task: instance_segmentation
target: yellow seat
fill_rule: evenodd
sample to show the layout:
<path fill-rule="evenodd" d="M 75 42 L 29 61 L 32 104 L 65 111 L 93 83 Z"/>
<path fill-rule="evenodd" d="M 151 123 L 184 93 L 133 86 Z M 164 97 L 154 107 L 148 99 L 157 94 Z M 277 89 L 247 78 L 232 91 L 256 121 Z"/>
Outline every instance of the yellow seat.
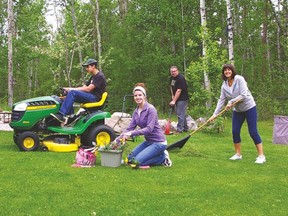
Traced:
<path fill-rule="evenodd" d="M 82 108 L 93 108 L 102 107 L 104 105 L 108 95 L 107 91 L 106 93 L 105 91 L 102 95 L 101 100 L 97 102 L 81 103 L 80 106 Z"/>

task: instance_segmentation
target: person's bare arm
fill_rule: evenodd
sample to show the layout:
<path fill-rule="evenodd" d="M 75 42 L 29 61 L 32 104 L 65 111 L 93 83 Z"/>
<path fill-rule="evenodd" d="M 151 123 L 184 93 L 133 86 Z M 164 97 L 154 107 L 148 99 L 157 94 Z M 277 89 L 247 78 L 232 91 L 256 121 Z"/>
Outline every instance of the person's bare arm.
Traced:
<path fill-rule="evenodd" d="M 177 89 L 176 93 L 175 94 L 172 98 L 172 100 L 169 104 L 170 106 L 174 106 L 178 99 L 182 91 L 182 89 Z"/>

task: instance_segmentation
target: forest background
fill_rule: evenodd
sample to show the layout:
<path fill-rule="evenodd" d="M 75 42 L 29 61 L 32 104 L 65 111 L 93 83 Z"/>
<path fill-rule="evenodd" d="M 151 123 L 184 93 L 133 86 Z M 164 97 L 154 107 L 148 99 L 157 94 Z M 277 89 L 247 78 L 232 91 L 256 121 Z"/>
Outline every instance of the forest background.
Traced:
<path fill-rule="evenodd" d="M 0 106 L 11 107 L 12 103 L 28 98 L 59 93 L 59 87 L 82 85 L 87 75 L 81 64 L 88 58 L 96 58 L 108 81 L 109 104 L 108 108 L 110 112 L 121 111 L 124 96 L 130 94 L 135 83 L 143 82 L 147 85 L 149 101 L 154 104 L 160 113 L 166 113 L 169 109 L 170 94 L 169 87 L 169 66 L 176 65 L 185 76 L 188 82 L 190 99 L 188 112 L 193 118 L 212 114 L 220 93 L 221 79 L 221 68 L 224 63 L 234 63 L 238 74 L 244 76 L 256 101 L 260 119 L 270 118 L 274 115 L 287 115 L 288 65 L 286 60 L 288 49 L 287 43 L 288 27 L 288 1 L 282 0 L 228 0 L 177 0 L 85 0 L 0 0 L 0 64 L 0 77 L 1 81 Z M 56 29 L 46 21 L 47 15 L 52 13 L 55 17 Z M 132 103 L 126 103 L 126 112 L 130 111 L 136 106 Z M 229 40 L 233 42 L 232 59 L 229 47 Z M 201 10 L 205 12 L 205 23 L 203 26 Z M 229 30 L 233 32 L 233 38 L 229 38 Z M 227 16 L 228 12 L 227 4 L 232 17 Z"/>

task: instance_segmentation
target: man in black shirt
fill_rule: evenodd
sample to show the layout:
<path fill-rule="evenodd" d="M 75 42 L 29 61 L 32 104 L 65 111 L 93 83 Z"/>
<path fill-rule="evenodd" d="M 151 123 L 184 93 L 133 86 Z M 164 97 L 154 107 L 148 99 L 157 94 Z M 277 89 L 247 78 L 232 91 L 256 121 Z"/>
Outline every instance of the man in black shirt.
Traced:
<path fill-rule="evenodd" d="M 178 67 L 174 66 L 173 65 L 170 69 L 171 76 L 170 79 L 170 88 L 172 97 L 172 101 L 168 104 L 171 106 L 175 106 L 176 110 L 177 118 L 178 116 L 177 132 L 181 133 L 184 131 L 188 131 L 188 127 L 186 119 L 186 111 L 188 104 L 188 98 L 189 100 L 187 85 L 186 81 L 183 75 L 179 73 Z"/>
<path fill-rule="evenodd" d="M 102 95 L 106 90 L 106 79 L 103 73 L 97 69 L 97 61 L 94 59 L 88 59 L 86 63 L 82 64 L 83 67 L 85 67 L 87 72 L 91 74 L 91 76 L 89 80 L 81 87 L 77 87 L 73 88 L 69 87 L 65 87 L 64 90 L 68 93 L 63 102 L 59 111 L 59 113 L 55 114 L 50 114 L 60 122 L 65 122 L 67 118 L 66 119 L 66 115 L 73 114 L 74 112 L 73 106 L 74 102 L 83 103 L 92 102 L 96 102 L 101 100 Z"/>

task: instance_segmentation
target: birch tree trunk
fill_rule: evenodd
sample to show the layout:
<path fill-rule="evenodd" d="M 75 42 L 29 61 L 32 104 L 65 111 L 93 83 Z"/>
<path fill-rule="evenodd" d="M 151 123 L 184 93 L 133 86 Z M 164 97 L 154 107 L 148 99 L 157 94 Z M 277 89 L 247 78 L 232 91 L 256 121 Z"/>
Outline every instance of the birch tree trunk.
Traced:
<path fill-rule="evenodd" d="M 283 19 L 281 19 L 281 6 L 282 8 L 281 2 L 280 0 L 276 3 L 275 4 L 275 11 L 273 8 L 274 8 L 273 6 L 274 4 L 272 0 L 269 1 L 269 2 L 272 7 L 272 10 L 275 17 L 275 18 L 277 25 L 276 42 L 277 40 L 277 58 L 279 62 L 280 62 L 282 58 L 281 41 L 280 43 L 281 34 L 284 34 L 285 36 L 285 32 L 284 30 L 285 26 L 284 25 L 283 26 L 281 21 L 285 20 Z M 288 16 L 288 13 L 287 14 Z"/>
<path fill-rule="evenodd" d="M 204 30 L 204 34 L 202 38 L 202 55 L 205 62 L 203 63 L 206 65 L 207 65 L 206 55 L 207 48 L 206 45 L 206 36 L 205 38 L 206 32 L 206 15 L 205 0 L 200 0 L 200 9 L 201 21 L 201 25 Z M 210 82 L 206 69 L 208 67 L 204 67 L 204 72 L 203 70 L 204 76 L 204 89 L 208 91 L 210 94 L 211 90 L 210 87 Z M 212 103 L 211 98 L 206 102 L 206 107 L 209 108 L 210 108 Z"/>
<path fill-rule="evenodd" d="M 232 20 L 231 5 L 230 0 L 226 0 L 227 12 L 227 22 L 228 44 L 228 48 L 229 62 L 233 64 L 234 64 L 234 56 L 233 39 L 233 24 Z"/>
<path fill-rule="evenodd" d="M 97 54 L 97 31 L 95 26 L 93 26 L 93 47 L 94 55 L 96 58 Z M 95 0 L 90 0 L 91 7 L 93 8 L 95 20 L 96 20 L 96 9 L 94 9 L 94 6 L 97 4 L 93 1 Z M 93 23 L 94 25 L 94 22 Z"/>
<path fill-rule="evenodd" d="M 280 38 L 280 33 L 281 33 L 280 29 L 280 25 L 278 23 L 277 28 L 277 55 L 279 63 L 281 60 L 281 53 Z M 281 6 L 280 1 L 278 1 L 278 6 L 277 4 L 278 11 L 280 10 Z M 279 14 L 276 15 L 278 18 L 279 21 Z"/>
<path fill-rule="evenodd" d="M 70 87 L 72 85 L 71 80 L 71 73 L 73 65 L 72 65 L 74 58 L 74 54 L 75 50 L 74 45 L 71 52 L 71 56 L 70 57 L 69 51 L 67 39 L 66 32 L 64 34 L 65 52 L 65 56 L 66 68 L 67 69 L 63 70 L 64 75 L 68 82 L 68 86 Z"/>
<path fill-rule="evenodd" d="M 83 62 L 82 52 L 79 37 L 80 39 L 79 34 L 77 26 L 77 21 L 76 17 L 75 12 L 74 0 L 71 0 L 71 12 L 73 23 L 74 30 L 76 37 L 76 41 L 78 49 L 79 57 L 80 64 L 84 63 Z M 83 72 L 83 68 L 81 66 L 81 80 L 83 80 L 85 75 Z"/>
<path fill-rule="evenodd" d="M 119 10 L 121 20 L 122 18 L 123 20 L 126 15 L 128 11 L 128 5 L 127 1 L 129 0 L 118 0 Z"/>
<path fill-rule="evenodd" d="M 99 0 L 96 0 L 96 4 L 95 7 L 96 5 L 95 12 L 95 19 L 97 35 L 98 47 L 98 68 L 101 69 L 102 57 L 102 50 L 101 37 L 100 30 L 99 11 Z"/>
<path fill-rule="evenodd" d="M 65 72 L 64 76 L 67 75 L 68 84 L 69 88 L 71 85 L 71 81 L 68 76 L 69 70 L 69 53 L 68 42 L 67 38 L 66 31 L 65 31 L 63 36 L 65 40 L 64 39 L 65 47 L 65 57 L 66 69 L 63 71 L 65 71 L 64 74 Z M 73 53 L 74 51 L 74 45 L 73 47 Z"/>
<path fill-rule="evenodd" d="M 28 94 L 30 98 L 31 96 L 33 85 L 32 86 L 33 77 L 33 65 L 31 60 L 29 63 L 28 61 L 28 75 L 29 73 L 28 78 Z"/>
<path fill-rule="evenodd" d="M 39 63 L 39 59 L 37 59 L 33 61 L 33 65 L 34 71 L 33 70 L 34 78 L 34 92 L 36 88 L 37 90 L 39 86 L 38 74 L 37 71 L 39 71 L 38 68 Z"/>
<path fill-rule="evenodd" d="M 93 28 L 93 35 L 94 41 L 93 39 L 94 51 L 96 57 L 98 51 L 98 68 L 101 69 L 102 59 L 102 51 L 101 36 L 100 29 L 99 12 L 99 0 L 96 0 L 94 3 L 94 0 L 90 0 L 90 4 L 92 5 L 92 8 L 96 8 L 94 10 L 95 23 L 96 27 L 96 31 L 95 33 L 95 28 Z"/>
<path fill-rule="evenodd" d="M 74 52 L 74 47 L 72 50 L 72 54 L 71 55 L 69 67 L 67 69 L 67 78 L 69 86 L 71 86 L 71 73 L 73 66 Z"/>
<path fill-rule="evenodd" d="M 11 107 L 12 107 L 13 103 L 13 44 L 14 28 L 15 30 L 14 23 L 14 19 L 13 4 L 13 0 L 8 0 L 8 6 L 7 10 L 8 14 L 8 106 Z"/>
<path fill-rule="evenodd" d="M 183 57 L 183 67 L 185 75 L 186 75 L 186 70 L 187 66 L 186 59 L 186 47 L 185 40 L 184 31 L 185 33 L 184 28 L 184 14 L 183 10 L 184 10 L 183 6 L 183 2 L 181 0 L 181 21 L 182 29 L 181 27 L 182 31 L 182 41 Z"/>
<path fill-rule="evenodd" d="M 262 76 L 268 75 L 267 74 L 267 69 L 269 65 L 269 61 L 270 57 L 269 56 L 269 52 L 267 44 L 268 44 L 268 39 L 267 35 L 268 31 L 268 23 L 267 19 L 268 15 L 268 1 L 266 0 L 265 3 L 264 11 L 263 16 L 262 30 L 261 34 L 263 47 L 263 57 L 262 72 Z"/>

